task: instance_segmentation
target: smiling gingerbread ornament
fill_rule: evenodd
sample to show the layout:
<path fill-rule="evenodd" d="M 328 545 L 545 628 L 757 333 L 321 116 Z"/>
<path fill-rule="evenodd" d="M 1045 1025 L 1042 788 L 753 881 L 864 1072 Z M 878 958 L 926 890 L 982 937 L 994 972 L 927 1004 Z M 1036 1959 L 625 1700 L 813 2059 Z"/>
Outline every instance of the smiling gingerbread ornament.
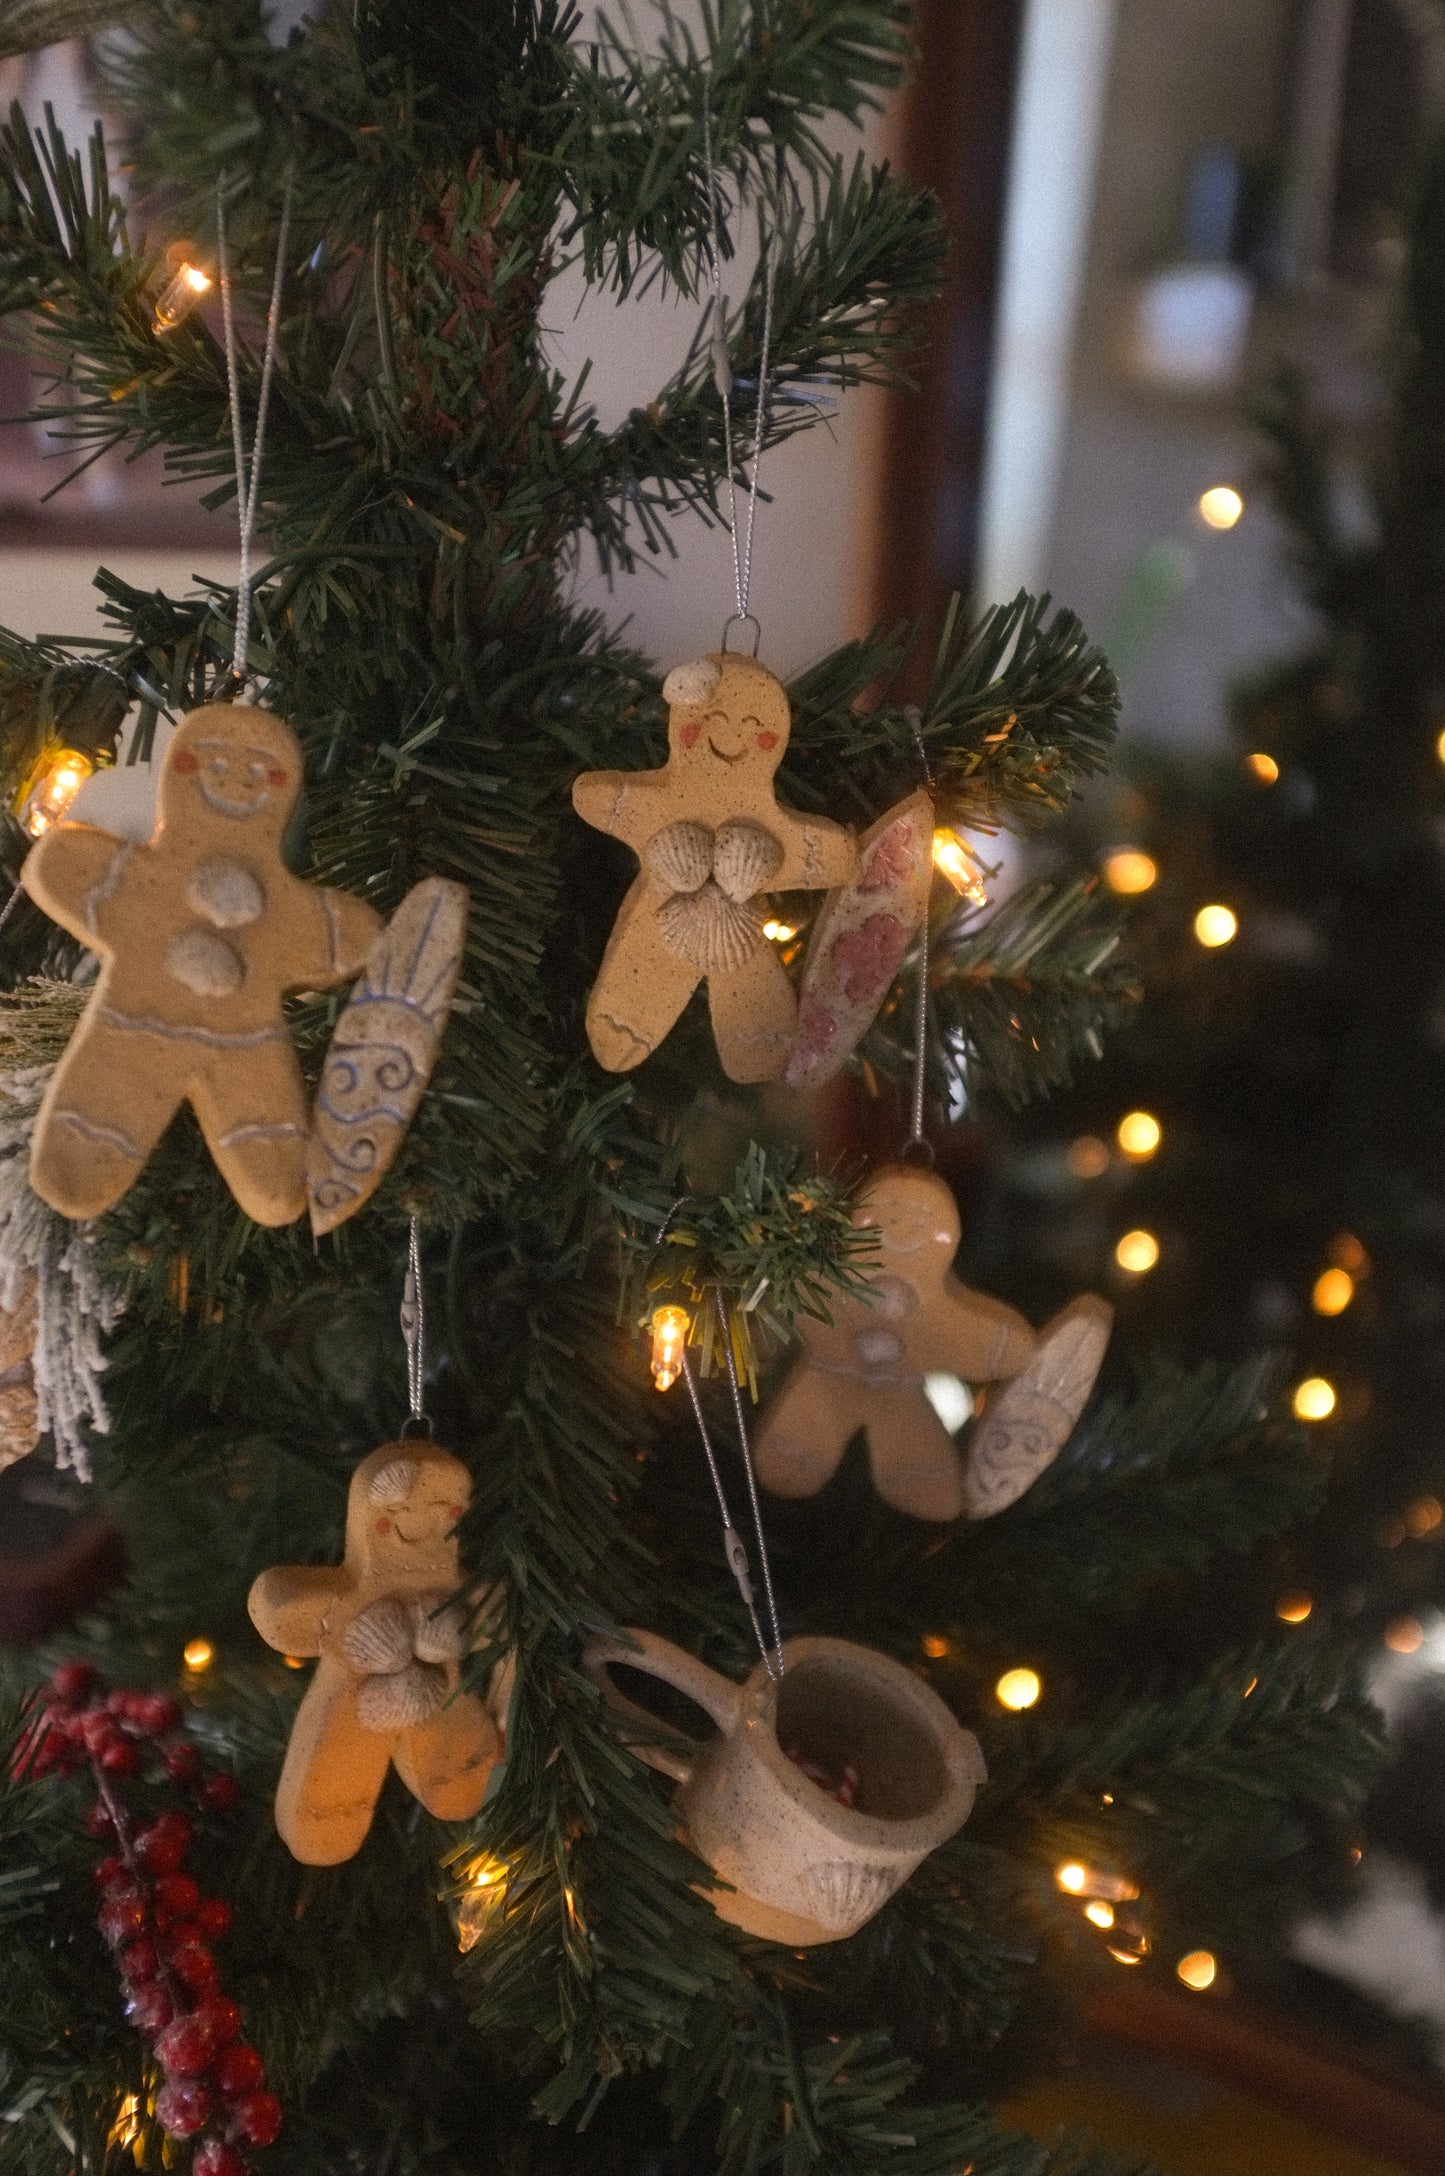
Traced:
<path fill-rule="evenodd" d="M 479 1809 L 501 1747 L 501 1732 L 482 1700 L 460 1688 L 460 1665 L 469 1642 L 466 1621 L 453 1599 L 461 1581 L 455 1528 L 470 1498 L 470 1476 L 461 1461 L 427 1440 L 410 1440 L 382 1446 L 354 1469 L 348 1496 L 345 1559 L 341 1567 L 277 1567 L 259 1575 L 247 1601 L 253 1623 L 270 1646 L 291 1656 L 320 1658 L 293 1725 L 276 1797 L 276 1828 L 293 1855 L 304 1864 L 333 1865 L 353 1857 L 367 1835 L 389 1766 L 426 1809 L 441 1820 L 465 1821 Z"/>
<path fill-rule="evenodd" d="M 191 1102 L 212 1155 L 240 1206 L 259 1224 L 283 1225 L 304 1211 L 310 1119 L 305 1084 L 281 1003 L 288 991 L 329 988 L 357 976 L 382 923 L 365 901 L 294 877 L 281 860 L 281 841 L 302 786 L 303 760 L 298 740 L 278 718 L 251 705 L 217 703 L 192 713 L 175 729 L 160 771 L 157 827 L 144 845 L 80 823 L 63 823 L 37 841 L 23 868 L 24 887 L 42 908 L 101 958 L 92 997 L 48 1088 L 33 1133 L 30 1176 L 35 1193 L 66 1217 L 87 1219 L 111 1207 L 132 1185 L 182 1101 Z"/>
<path fill-rule="evenodd" d="M 828 889 L 847 882 L 857 869 L 857 844 L 842 826 L 785 809 L 777 800 L 773 782 L 787 745 L 792 719 L 783 685 L 759 662 L 727 651 L 675 668 L 663 685 L 669 709 L 669 758 L 664 768 L 644 773 L 590 772 L 575 781 L 573 803 L 584 821 L 629 845 L 642 864 L 617 918 L 587 1010 L 587 1029 L 594 1055 L 608 1071 L 627 1072 L 648 1057 L 671 1030 L 699 983 L 706 983 L 713 1030 L 723 1069 L 736 1082 L 777 1079 L 788 1061 L 798 1009 L 790 980 L 764 932 L 769 891 Z"/>

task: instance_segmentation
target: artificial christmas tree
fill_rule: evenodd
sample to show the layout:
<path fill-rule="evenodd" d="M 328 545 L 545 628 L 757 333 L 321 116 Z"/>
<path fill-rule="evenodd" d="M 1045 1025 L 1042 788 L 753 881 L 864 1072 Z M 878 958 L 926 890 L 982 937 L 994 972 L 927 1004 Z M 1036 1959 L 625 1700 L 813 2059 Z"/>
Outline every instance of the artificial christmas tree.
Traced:
<path fill-rule="evenodd" d="M 751 399 L 756 460 L 818 412 L 768 392 L 887 379 L 941 258 L 935 212 L 890 175 L 834 161 L 818 132 L 898 81 L 909 17 L 893 0 L 723 0 L 691 34 L 668 12 L 589 42 L 563 0 L 359 0 L 274 43 L 253 0 L 133 8 L 112 72 L 155 242 L 130 233 L 98 139 L 84 159 L 16 112 L 0 159 L 0 295 L 60 390 L 40 402 L 85 455 L 143 447 L 262 511 L 268 558 L 251 588 L 172 599 L 101 577 L 113 637 L 98 655 L 6 639 L 3 756 L 19 797 L 81 678 L 140 705 L 140 758 L 157 720 L 262 693 L 305 751 L 304 825 L 287 836 L 293 874 L 392 915 L 419 881 L 466 887 L 467 947 L 436 1070 L 382 1185 L 334 1237 L 246 1219 L 184 1110 L 86 1241 L 106 1297 L 108 1434 L 91 1445 L 97 1488 L 126 1528 L 132 1575 L 70 1646 L 141 1688 L 87 1721 L 62 1675 L 39 1722 L 16 1673 L 12 1778 L 0 1791 L 0 2168 L 40 2176 L 134 2165 L 319 2171 L 852 2170 L 860 2176 L 1111 2171 L 1110 2157 L 1008 2135 L 987 2113 L 996 2041 L 1027 1990 L 1172 1963 L 1241 1920 L 1276 1923 L 1309 1832 L 1347 1821 L 1374 1755 L 1345 1654 L 1292 1639 L 1196 1654 L 1172 1672 L 1138 1638 L 1140 1598 L 1286 1526 L 1312 1501 L 1318 1473 L 1258 1367 L 1118 1375 L 1031 1489 L 987 1522 L 922 1523 L 878 1501 L 854 1450 L 811 1500 L 753 1495 L 748 1400 L 781 1378 L 791 1325 L 869 1287 L 871 1252 L 849 1209 L 862 1168 L 817 1169 L 804 1105 L 765 1081 L 788 1070 L 790 936 L 858 866 L 850 841 L 927 784 L 939 826 L 1038 828 L 1109 758 L 1117 696 L 1107 665 L 1069 615 L 1028 599 L 947 628 L 919 711 L 888 698 L 906 644 L 892 631 L 831 653 L 787 690 L 725 648 L 669 684 L 565 598 L 561 563 L 584 534 L 612 565 L 728 501 L 732 408 Z M 964 1072 L 1022 1094 L 1060 1080 L 1133 1001 L 1113 919 L 1087 883 L 936 917 L 910 964 L 857 1049 L 901 1149 L 909 1069 L 946 1104 Z M 189 1728 L 240 1780 L 241 1810 L 195 1838 L 196 1877 L 234 1901 L 225 1978 L 259 2054 L 240 2064 L 214 2017 L 153 2050 L 123 2014 L 154 1984 L 190 2026 L 209 1951 L 142 1864 L 97 1939 L 76 1768 L 120 1763 L 140 1794 L 163 1789 L 139 1748 L 143 1689 L 183 1695 Z M 746 1848 L 748 1790 L 772 1792 L 769 1836 L 803 1852 L 818 1942 L 778 1946 L 708 1899 L 715 1876 L 639 1753 L 691 1767 L 692 1709 L 662 1707 L 614 1643 L 629 1625 L 662 1642 L 733 1733 L 741 1681 L 756 1730 L 725 1817 Z M 699 334 L 680 373 L 609 433 L 549 369 L 538 325 L 548 278 L 571 252 L 622 300 L 655 275 L 698 300 Z M 86 1003 L 90 955 L 19 896 L 4 929 L 6 1098 L 28 1121 Z M 572 813 L 580 776 L 630 777 L 699 742 L 723 679 L 763 693 L 719 713 L 716 763 L 767 758 L 769 798 L 687 808 L 666 845 Z M 609 935 L 636 870 L 609 830 L 638 845 L 667 983 L 621 1079 L 588 1054 Z M 311 1804 L 321 1706 L 343 1752 L 363 1751 L 342 1864 L 300 1865 L 270 1818 L 289 1738 L 283 1828 Z M 741 311 L 723 313 L 720 270 L 746 202 L 762 224 L 761 264 Z M 284 1027 L 314 1082 L 342 997 L 291 998 Z M 431 1802 L 426 1713 L 471 1734 L 464 1785 Z M 745 942 L 765 1014 L 723 1006 L 719 1066 L 695 984 L 726 990 Z M 421 1551 L 425 1574 L 362 1590 L 335 1568 Z M 471 1481 L 422 1520 L 413 1495 L 457 1461 Z M 213 265 L 237 291 L 218 332 L 200 297 Z M 787 923 L 755 928 L 763 883 L 782 884 Z M 831 847 L 785 864 L 772 824 Z M 752 1026 L 768 1063 L 726 1064 Z M 438 1590 L 455 1528 L 463 1587 Z M 741 1472 L 751 1541 L 731 1520 Z"/>

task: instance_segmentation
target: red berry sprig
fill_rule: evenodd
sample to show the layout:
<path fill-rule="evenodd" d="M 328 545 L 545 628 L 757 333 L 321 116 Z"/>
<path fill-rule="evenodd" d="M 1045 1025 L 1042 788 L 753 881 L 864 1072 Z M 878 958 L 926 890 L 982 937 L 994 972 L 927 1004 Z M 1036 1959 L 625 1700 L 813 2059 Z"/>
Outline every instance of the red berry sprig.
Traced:
<path fill-rule="evenodd" d="M 247 2176 L 252 2166 L 241 2148 L 268 2146 L 281 2130 L 282 2105 L 266 2087 L 261 2057 L 242 2038 L 239 2006 L 220 1992 L 220 1976 L 211 1945 L 227 1933 L 232 1913 L 225 1900 L 205 1897 L 184 1864 L 196 1833 L 191 1819 L 178 1809 L 167 1812 L 138 1825 L 118 1795 L 118 1783 L 139 1774 L 148 1748 L 171 1781 L 190 1789 L 199 1808 L 226 1813 L 239 1803 L 240 1789 L 230 1774 L 205 1771 L 198 1748 L 181 1734 L 182 1710 L 170 1696 L 121 1689 L 107 1693 L 90 1665 L 70 1662 L 56 1670 L 21 1749 L 20 1765 L 30 1776 L 91 1774 L 98 1798 L 86 1821 L 89 1834 L 113 1848 L 94 1870 L 100 1933 L 116 1955 L 129 2019 L 150 2042 L 166 2079 L 156 2098 L 156 2120 L 173 2141 L 196 2140 L 191 2176 Z"/>

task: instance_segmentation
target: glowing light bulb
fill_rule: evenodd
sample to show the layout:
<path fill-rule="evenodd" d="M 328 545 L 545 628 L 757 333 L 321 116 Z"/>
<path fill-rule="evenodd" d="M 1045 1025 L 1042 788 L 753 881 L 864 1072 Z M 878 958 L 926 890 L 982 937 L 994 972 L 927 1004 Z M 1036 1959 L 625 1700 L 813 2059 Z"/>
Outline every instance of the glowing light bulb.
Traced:
<path fill-rule="evenodd" d="M 1245 759 L 1245 767 L 1260 785 L 1271 786 L 1278 781 L 1280 774 L 1280 766 L 1276 760 L 1266 753 L 1254 752 Z"/>
<path fill-rule="evenodd" d="M 1313 1377 L 1302 1381 L 1295 1390 L 1292 1409 L 1298 1419 L 1313 1422 L 1323 1421 L 1334 1413 L 1338 1400 L 1334 1386 L 1324 1377 Z"/>
<path fill-rule="evenodd" d="M 160 294 L 155 306 L 154 327 L 158 333 L 169 332 L 187 317 L 213 285 L 212 279 L 202 268 L 184 261 Z"/>
<path fill-rule="evenodd" d="M 1074 1177 L 1085 1180 L 1097 1179 L 1107 1172 L 1110 1162 L 1110 1152 L 1106 1143 L 1095 1136 L 1083 1136 L 1071 1143 L 1066 1153 L 1067 1168 Z"/>
<path fill-rule="evenodd" d="M 1384 1643 L 1393 1653 L 1403 1656 L 1414 1655 L 1423 1646 L 1425 1637 L 1424 1629 L 1417 1619 L 1407 1615 L 1394 1620 L 1387 1628 L 1384 1635 Z"/>
<path fill-rule="evenodd" d="M 1121 1876 L 1075 1861 L 1068 1861 L 1057 1867 L 1055 1877 L 1058 1886 L 1070 1894 L 1116 1905 L 1137 1900 L 1140 1894 L 1138 1886 Z M 1112 1798 L 1108 1797 L 1105 1802 L 1112 1803 Z"/>
<path fill-rule="evenodd" d="M 1355 1283 L 1348 1271 L 1338 1268 L 1331 1268 L 1322 1273 L 1317 1279 L 1312 1292 L 1312 1305 L 1315 1312 L 1326 1317 L 1334 1317 L 1343 1313 L 1350 1305 L 1355 1295 Z"/>
<path fill-rule="evenodd" d="M 1342 1232 L 1335 1237 L 1330 1246 L 1330 1259 L 1335 1265 L 1344 1269 L 1358 1282 L 1369 1275 L 1371 1267 L 1370 1257 L 1362 1242 L 1354 1235 L 1348 1232 Z"/>
<path fill-rule="evenodd" d="M 652 1322 L 651 1367 L 657 1389 L 666 1392 L 683 1372 L 683 1356 L 691 1320 L 686 1311 L 679 1306 L 663 1306 L 655 1312 Z"/>
<path fill-rule="evenodd" d="M 214 1647 L 205 1637 L 196 1637 L 189 1641 L 183 1649 L 183 1660 L 188 1671 L 198 1674 L 208 1670 L 214 1662 Z"/>
<path fill-rule="evenodd" d="M 1122 896 L 1140 895 L 1153 888 L 1158 879 L 1158 865 L 1148 854 L 1132 849 L 1120 849 L 1110 854 L 1103 863 L 1103 876 L 1110 889 Z"/>
<path fill-rule="evenodd" d="M 1284 1595 L 1277 1603 L 1275 1613 L 1279 1621 L 1292 1626 L 1304 1623 L 1312 1614 L 1314 1605 L 1311 1597 L 1307 1594 L 1301 1592 Z"/>
<path fill-rule="evenodd" d="M 1219 485 L 1205 490 L 1198 502 L 1198 511 L 1206 524 L 1217 531 L 1228 531 L 1238 524 L 1245 510 L 1245 503 L 1241 494 L 1234 487 Z"/>
<path fill-rule="evenodd" d="M 1149 1952 L 1149 1945 L 1146 1938 L 1141 1935 L 1136 1938 L 1136 1946 L 1128 1949 L 1118 1946 L 1110 1945 L 1109 1954 L 1114 1961 L 1124 1966 L 1135 1966 L 1143 1963 Z"/>
<path fill-rule="evenodd" d="M 46 748 L 23 784 L 13 804 L 13 809 L 23 829 L 32 837 L 40 837 L 65 816 L 83 784 L 94 772 L 96 766 L 92 758 L 84 752 L 54 744 Z"/>
<path fill-rule="evenodd" d="M 1120 1122 L 1116 1136 L 1120 1149 L 1133 1160 L 1142 1161 L 1152 1158 L 1159 1149 L 1162 1139 L 1162 1127 L 1152 1114 L 1140 1110 L 1129 1114 Z"/>
<path fill-rule="evenodd" d="M 1211 903 L 1200 910 L 1194 921 L 1194 934 L 1200 945 L 1207 949 L 1219 949 L 1231 943 L 1238 934 L 1238 918 L 1228 906 Z"/>
<path fill-rule="evenodd" d="M 1034 1706 L 1040 1699 L 1043 1690 L 1042 1681 L 1037 1673 L 1027 1668 L 1015 1668 L 1002 1675 L 995 1686 L 995 1696 L 1003 1707 L 1014 1712 L 1021 1712 Z"/>
<path fill-rule="evenodd" d="M 1425 1495 L 1414 1501 L 1406 1511 L 1404 1523 L 1410 1535 L 1418 1539 L 1423 1538 L 1439 1529 L 1445 1519 L 1445 1509 L 1437 1498 L 1431 1495 Z"/>
<path fill-rule="evenodd" d="M 1066 1862 L 1057 1869 L 1055 1878 L 1059 1887 L 1070 1894 L 1081 1895 L 1085 1893 L 1088 1882 L 1088 1869 L 1080 1862 Z"/>
<path fill-rule="evenodd" d="M 1440 761 L 1445 765 L 1445 730 L 1442 730 L 1436 744 L 1436 752 Z"/>
<path fill-rule="evenodd" d="M 925 1635 L 920 1642 L 926 1657 L 931 1660 L 941 1660 L 947 1658 L 952 1651 L 951 1642 L 943 1635 Z"/>
<path fill-rule="evenodd" d="M 781 944 L 790 942 L 798 935 L 797 928 L 777 920 L 771 920 L 764 924 L 763 935 L 770 941 Z"/>
<path fill-rule="evenodd" d="M 1145 1275 L 1156 1266 L 1160 1258 L 1160 1245 L 1155 1235 L 1145 1229 L 1138 1229 L 1123 1235 L 1116 1246 L 1115 1257 L 1120 1268 L 1132 1275 Z"/>
<path fill-rule="evenodd" d="M 1105 1930 L 1111 1929 L 1115 1923 L 1115 1913 L 1111 1905 L 1101 1900 L 1091 1900 L 1085 1907 L 1085 1918 L 1096 1927 Z"/>
<path fill-rule="evenodd" d="M 1204 1992 L 1214 1985 L 1218 1971 L 1217 1961 L 1213 1954 L 1204 1949 L 1185 1954 L 1176 1967 L 1176 1974 L 1182 1983 L 1193 1991 Z"/>
<path fill-rule="evenodd" d="M 306 1665 L 306 1658 L 290 1654 L 285 1654 L 282 1659 L 285 1667 L 294 1670 L 303 1669 Z"/>
<path fill-rule="evenodd" d="M 971 849 L 950 829 L 938 829 L 933 834 L 932 856 L 935 867 L 961 895 L 977 906 L 987 904 L 987 896 L 981 868 Z"/>
<path fill-rule="evenodd" d="M 482 1855 L 471 1863 L 466 1871 L 467 1888 L 455 1905 L 458 1942 L 462 1953 L 468 1953 L 500 1917 L 505 1907 L 509 1869 L 505 1861 L 488 1855 Z"/>

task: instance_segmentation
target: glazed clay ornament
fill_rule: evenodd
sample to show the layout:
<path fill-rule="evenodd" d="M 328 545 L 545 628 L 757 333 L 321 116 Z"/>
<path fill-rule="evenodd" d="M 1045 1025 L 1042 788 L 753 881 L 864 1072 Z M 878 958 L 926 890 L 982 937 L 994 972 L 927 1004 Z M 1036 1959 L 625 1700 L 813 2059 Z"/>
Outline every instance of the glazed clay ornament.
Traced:
<path fill-rule="evenodd" d="M 415 885 L 370 948 L 362 977 L 339 1018 L 329 1044 L 314 1105 L 306 1179 L 312 1229 L 318 1235 L 336 1228 L 370 1198 L 394 1159 L 432 1072 L 461 965 L 467 929 L 468 893 L 462 884 L 430 877 Z"/>
<path fill-rule="evenodd" d="M 871 1025 L 897 977 L 907 951 L 928 910 L 933 870 L 934 811 L 930 796 L 921 789 L 886 813 L 860 840 L 858 875 L 828 897 L 811 934 L 801 987 L 796 1038 L 783 1075 L 790 1087 L 822 1086 L 839 1073 Z"/>
<path fill-rule="evenodd" d="M 160 772 L 157 828 L 145 845 L 84 825 L 61 823 L 39 840 L 24 863 L 23 882 L 36 903 L 101 958 L 95 990 L 40 1106 L 32 1143 L 30 1180 L 36 1194 L 67 1218 L 89 1218 L 111 1207 L 132 1185 L 181 1102 L 190 1100 L 214 1159 L 241 1207 L 260 1225 L 285 1225 L 304 1211 L 310 1125 L 305 1086 L 281 1002 L 290 991 L 329 988 L 357 975 L 381 924 L 371 908 L 356 897 L 297 879 L 281 861 L 281 840 L 302 786 L 302 750 L 285 723 L 264 710 L 237 703 L 208 705 L 185 718 L 171 737 Z"/>
<path fill-rule="evenodd" d="M 869 1292 L 832 1302 L 833 1323 L 800 1322 L 802 1350 L 758 1429 L 755 1451 L 759 1479 L 773 1494 L 800 1499 L 817 1493 L 834 1474 L 854 1433 L 866 1429 L 871 1473 L 880 1498 L 906 1515 L 939 1522 L 992 1515 L 1020 1496 L 1062 1447 L 1085 1403 L 1107 1343 L 1113 1313 L 1102 1300 L 1078 1300 L 1038 1336 L 1016 1310 L 963 1284 L 951 1271 L 962 1233 L 952 1191 L 934 1174 L 914 1167 L 889 1167 L 875 1175 L 863 1192 L 853 1221 L 877 1232 L 878 1252 L 868 1271 Z M 1016 1397 L 990 1431 L 986 1417 L 974 1441 L 986 1436 L 986 1470 L 975 1475 L 926 1396 L 926 1376 L 936 1370 L 975 1384 L 1010 1383 Z"/>
<path fill-rule="evenodd" d="M 788 976 L 764 932 L 768 891 L 826 889 L 848 882 L 857 867 L 857 843 L 841 826 L 784 809 L 775 798 L 774 778 L 787 746 L 792 721 L 786 694 L 777 678 L 756 660 L 726 651 L 673 669 L 663 687 L 669 710 L 669 756 L 664 768 L 644 773 L 592 772 L 577 778 L 573 804 L 586 822 L 631 847 L 642 866 L 622 905 L 587 1007 L 588 1036 L 595 1056 L 608 1071 L 626 1072 L 649 1056 L 672 1028 L 698 984 L 705 982 L 719 1058 L 728 1077 L 742 1083 L 775 1079 L 784 1071 L 794 1038 L 798 1006 Z"/>
<path fill-rule="evenodd" d="M 907 1880 L 924 1858 L 963 1827 L 987 1773 L 977 1741 L 917 1674 L 885 1656 L 841 1640 L 809 1637 L 784 1644 L 782 1679 L 774 1680 L 761 1663 L 741 1687 L 657 1635 L 635 1631 L 591 1643 L 583 1660 L 615 1709 L 636 1727 L 630 1734 L 636 1754 L 679 1784 L 674 1807 L 693 1849 L 731 1889 L 704 1891 L 720 1917 L 759 1937 L 797 1948 L 836 1941 L 856 1933 Z M 664 1727 L 621 1695 L 609 1673 L 616 1664 L 659 1678 L 699 1705 L 718 1725 L 716 1739 L 684 1751 L 657 1741 Z M 841 1794 L 813 1776 L 851 1778 Z"/>
<path fill-rule="evenodd" d="M 34 1272 L 27 1272 L 20 1280 L 14 1308 L 0 1310 L 0 1471 L 24 1457 L 36 1446 L 39 1434 L 39 1408 L 32 1360 L 38 1329 L 39 1283 Z"/>
<path fill-rule="evenodd" d="M 389 1765 L 430 1814 L 447 1821 L 465 1821 L 478 1811 L 501 1746 L 500 1731 L 484 1703 L 458 1686 L 466 1629 L 452 1599 L 461 1583 L 455 1528 L 470 1498 L 470 1477 L 463 1463 L 427 1440 L 418 1439 L 386 1444 L 359 1463 L 349 1485 L 345 1561 L 337 1568 L 283 1567 L 261 1573 L 251 1589 L 247 1608 L 260 1635 L 279 1652 L 320 1659 L 295 1720 L 277 1791 L 275 1820 L 282 1839 L 302 1864 L 328 1865 L 351 1859 L 365 1840 Z"/>

